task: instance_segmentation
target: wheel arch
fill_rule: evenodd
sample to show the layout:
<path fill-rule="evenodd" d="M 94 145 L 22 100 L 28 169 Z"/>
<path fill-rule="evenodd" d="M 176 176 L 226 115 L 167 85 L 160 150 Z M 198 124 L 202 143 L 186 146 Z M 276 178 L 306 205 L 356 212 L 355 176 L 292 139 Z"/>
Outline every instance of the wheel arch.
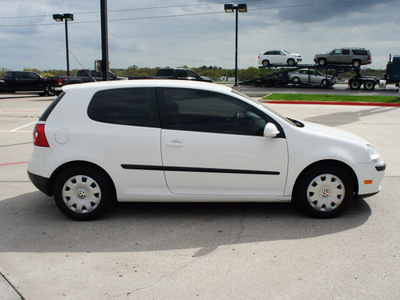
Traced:
<path fill-rule="evenodd" d="M 99 172 L 103 173 L 104 177 L 105 175 L 109 181 L 112 185 L 112 188 L 115 195 L 116 195 L 116 189 L 115 184 L 110 175 L 104 169 L 97 165 L 93 163 L 86 161 L 70 161 L 60 166 L 54 171 L 50 177 L 49 182 L 49 189 L 48 189 L 52 196 L 53 194 L 54 196 L 54 188 L 57 178 L 61 173 L 70 168 L 77 167 L 86 167 L 94 169 Z"/>
<path fill-rule="evenodd" d="M 347 173 L 350 174 L 351 179 L 353 184 L 354 190 L 355 195 L 358 195 L 359 188 L 357 175 L 356 174 L 352 167 L 351 167 L 347 164 L 341 161 L 336 160 L 332 160 L 326 159 L 328 160 L 321 160 L 313 163 L 309 165 L 304 169 L 303 169 L 297 177 L 295 182 L 293 186 L 292 195 L 292 199 L 296 192 L 296 191 L 299 187 L 299 183 L 301 178 L 308 172 L 312 169 L 320 166 L 322 167 L 333 166 L 341 168 Z"/>

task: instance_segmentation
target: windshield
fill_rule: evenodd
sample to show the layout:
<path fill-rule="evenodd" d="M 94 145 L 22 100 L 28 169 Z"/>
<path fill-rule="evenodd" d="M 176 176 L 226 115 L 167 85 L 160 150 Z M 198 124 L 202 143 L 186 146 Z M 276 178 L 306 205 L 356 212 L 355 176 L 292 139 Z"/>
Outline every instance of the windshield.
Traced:
<path fill-rule="evenodd" d="M 239 95 L 249 100 L 258 105 L 260 105 L 265 109 L 272 113 L 274 115 L 282 119 L 288 123 L 289 123 L 292 125 L 297 126 L 295 122 L 290 119 L 283 116 L 279 113 L 270 108 L 256 100 L 244 94 L 233 89 L 232 88 L 232 93 Z"/>
<path fill-rule="evenodd" d="M 292 53 L 286 50 L 281 50 L 287 54 L 291 54 Z"/>

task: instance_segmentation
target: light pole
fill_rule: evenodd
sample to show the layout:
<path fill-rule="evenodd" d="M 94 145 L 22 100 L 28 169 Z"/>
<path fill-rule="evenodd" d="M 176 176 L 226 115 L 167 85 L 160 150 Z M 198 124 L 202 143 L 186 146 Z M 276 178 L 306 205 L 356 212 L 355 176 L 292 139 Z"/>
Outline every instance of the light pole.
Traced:
<path fill-rule="evenodd" d="M 53 19 L 58 22 L 59 22 L 65 21 L 65 27 L 66 45 L 66 50 L 67 68 L 67 76 L 70 76 L 69 67 L 69 54 L 68 35 L 68 29 L 67 22 L 69 21 L 73 21 L 73 14 L 69 13 L 65 13 L 63 14 L 53 14 Z"/>
<path fill-rule="evenodd" d="M 238 12 L 243 13 L 247 12 L 247 4 L 237 4 L 239 5 L 235 6 L 232 4 L 225 4 L 224 7 L 226 13 L 231 13 L 235 12 L 236 13 L 235 32 L 235 85 L 233 86 L 238 86 L 238 36 Z"/>

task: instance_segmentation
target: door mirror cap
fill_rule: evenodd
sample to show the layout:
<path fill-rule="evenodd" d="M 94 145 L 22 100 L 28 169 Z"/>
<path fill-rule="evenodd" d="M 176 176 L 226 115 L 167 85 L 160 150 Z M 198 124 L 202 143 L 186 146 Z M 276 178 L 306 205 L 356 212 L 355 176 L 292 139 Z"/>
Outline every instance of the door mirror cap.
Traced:
<path fill-rule="evenodd" d="M 280 132 L 276 126 L 275 124 L 268 122 L 270 123 L 267 123 L 264 129 L 264 134 L 263 132 L 264 137 L 268 137 L 273 138 L 279 135 L 280 133 Z"/>

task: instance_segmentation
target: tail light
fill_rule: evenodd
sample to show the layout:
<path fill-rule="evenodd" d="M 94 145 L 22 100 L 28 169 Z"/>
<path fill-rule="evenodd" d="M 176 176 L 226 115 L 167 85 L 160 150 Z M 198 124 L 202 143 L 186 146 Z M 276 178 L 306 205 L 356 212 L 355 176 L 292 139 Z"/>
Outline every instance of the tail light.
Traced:
<path fill-rule="evenodd" d="M 63 81 L 62 78 L 58 78 L 58 85 L 62 85 Z"/>
<path fill-rule="evenodd" d="M 45 133 L 45 124 L 36 124 L 35 128 L 33 132 L 33 142 L 35 146 L 44 147 L 50 147 L 47 140 Z"/>

